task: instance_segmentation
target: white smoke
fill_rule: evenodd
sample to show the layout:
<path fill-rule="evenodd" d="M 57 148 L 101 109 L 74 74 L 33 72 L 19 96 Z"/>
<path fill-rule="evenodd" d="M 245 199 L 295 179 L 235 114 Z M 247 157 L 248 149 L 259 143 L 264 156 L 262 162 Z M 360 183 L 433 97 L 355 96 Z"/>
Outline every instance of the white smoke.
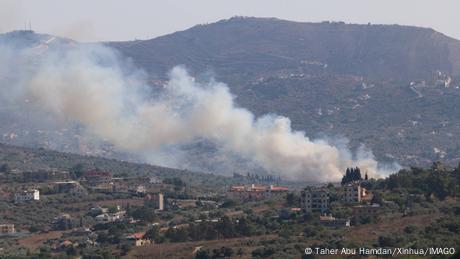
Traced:
<path fill-rule="evenodd" d="M 18 64 L 16 69 L 22 71 L 21 79 L 16 82 L 19 94 L 13 98 L 17 104 L 29 99 L 33 104 L 63 120 L 69 120 L 83 124 L 90 133 L 113 144 L 120 149 L 136 153 L 144 153 L 161 149 L 176 145 L 183 145 L 199 139 L 205 139 L 215 143 L 225 152 L 237 154 L 254 162 L 268 171 L 291 180 L 326 181 L 338 181 L 347 166 L 358 166 L 372 176 L 381 176 L 387 172 L 382 171 L 371 152 L 360 148 L 354 157 L 346 147 L 335 146 L 324 140 L 310 140 L 303 131 L 292 131 L 289 118 L 270 114 L 257 118 L 249 111 L 236 105 L 228 87 L 224 84 L 212 81 L 204 83 L 196 82 L 183 67 L 176 67 L 171 70 L 168 82 L 160 94 L 152 94 L 146 83 L 145 74 L 129 65 L 110 48 L 99 45 L 79 45 L 71 48 L 61 47 L 37 54 L 36 50 L 18 50 L 8 46 L 8 55 L 3 55 L 2 64 L 16 64 L 18 59 L 34 65 L 31 69 Z"/>

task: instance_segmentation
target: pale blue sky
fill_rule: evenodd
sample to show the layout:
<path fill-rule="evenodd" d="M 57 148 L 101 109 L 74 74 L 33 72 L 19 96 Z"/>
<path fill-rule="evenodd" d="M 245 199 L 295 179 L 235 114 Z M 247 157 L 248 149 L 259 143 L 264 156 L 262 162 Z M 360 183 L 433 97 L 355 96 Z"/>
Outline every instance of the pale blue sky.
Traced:
<path fill-rule="evenodd" d="M 185 29 L 197 24 L 213 22 L 236 15 L 264 17 L 275 17 L 289 20 L 318 22 L 327 20 L 351 23 L 368 23 L 413 25 L 432 28 L 460 40 L 460 0 L 228 0 L 166 0 L 160 1 L 152 0 L 0 0 L 0 33 L 24 27 L 25 22 L 31 21 L 33 29 L 39 32 L 54 34 L 68 37 L 82 41 L 119 40 L 147 39 Z"/>

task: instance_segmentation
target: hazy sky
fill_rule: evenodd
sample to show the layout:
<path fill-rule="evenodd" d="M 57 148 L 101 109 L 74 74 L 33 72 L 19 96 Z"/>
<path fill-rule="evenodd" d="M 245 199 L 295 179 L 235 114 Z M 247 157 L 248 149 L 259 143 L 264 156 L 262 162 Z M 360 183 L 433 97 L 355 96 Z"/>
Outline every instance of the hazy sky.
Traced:
<path fill-rule="evenodd" d="M 351 23 L 365 23 L 396 24 L 413 25 L 432 28 L 460 40 L 460 0 L 291 0 L 165 0 L 161 1 L 151 0 L 0 0 L 0 32 L 23 28 L 26 22 L 31 21 L 32 27 L 35 31 L 69 37 L 81 41 L 120 40 L 147 39 L 185 29 L 197 24 L 208 23 L 228 18 L 235 15 L 265 17 L 275 17 L 289 20 L 318 22 L 327 20 Z"/>

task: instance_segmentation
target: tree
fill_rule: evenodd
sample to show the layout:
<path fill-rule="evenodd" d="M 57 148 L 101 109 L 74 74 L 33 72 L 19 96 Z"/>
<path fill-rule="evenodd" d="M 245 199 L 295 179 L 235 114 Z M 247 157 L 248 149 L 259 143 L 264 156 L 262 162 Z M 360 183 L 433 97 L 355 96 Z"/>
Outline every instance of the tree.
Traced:
<path fill-rule="evenodd" d="M 0 167 L 0 172 L 5 173 L 10 173 L 11 171 L 11 169 L 7 163 L 3 163 Z"/>
<path fill-rule="evenodd" d="M 380 192 L 375 191 L 373 194 L 373 196 L 371 200 L 371 204 L 377 204 L 382 205 L 383 201 L 382 197 L 381 196 Z"/>
<path fill-rule="evenodd" d="M 132 248 L 132 245 L 128 244 L 123 244 L 120 249 L 121 249 L 121 255 L 123 256 L 127 255 Z"/>
<path fill-rule="evenodd" d="M 72 175 L 77 179 L 82 177 L 84 172 L 84 165 L 80 163 L 75 165 L 69 170 Z"/>
<path fill-rule="evenodd" d="M 253 251 L 252 253 L 252 257 L 257 258 L 268 258 L 274 254 L 276 252 L 274 248 L 272 247 L 261 247 L 263 248 L 258 248 Z"/>
<path fill-rule="evenodd" d="M 211 255 L 210 255 L 208 250 L 200 250 L 196 253 L 195 258 L 196 259 L 211 259 Z"/>
<path fill-rule="evenodd" d="M 151 228 L 145 233 L 144 238 L 151 240 L 154 240 L 156 242 L 159 240 L 160 236 L 160 230 L 159 226 L 154 226 Z"/>
<path fill-rule="evenodd" d="M 293 193 L 288 193 L 286 197 L 286 204 L 289 206 L 298 206 L 298 202 L 299 198 Z"/>
<path fill-rule="evenodd" d="M 392 235 L 394 236 L 379 236 L 378 239 L 378 245 L 381 247 L 396 247 L 401 243 L 402 239 L 402 238 L 396 235 Z"/>
<path fill-rule="evenodd" d="M 244 236 L 250 236 L 254 231 L 254 227 L 247 218 L 243 217 L 244 218 L 240 218 L 237 225 L 235 230 L 241 235 Z"/>
<path fill-rule="evenodd" d="M 354 180 L 362 180 L 362 178 L 360 168 L 356 167 L 355 170 Z"/>
<path fill-rule="evenodd" d="M 157 217 L 155 214 L 154 209 L 142 206 L 143 207 L 137 207 L 134 209 L 131 208 L 131 215 L 133 218 L 141 220 L 146 222 L 150 222 L 156 219 Z"/>
<path fill-rule="evenodd" d="M 170 239 L 172 243 L 173 242 L 183 242 L 187 241 L 189 234 L 186 228 L 180 228 L 176 229 L 172 228 L 169 228 L 166 232 L 165 234 L 166 238 Z"/>
<path fill-rule="evenodd" d="M 344 185 L 351 182 L 363 180 L 362 179 L 360 168 L 356 167 L 357 168 L 348 168 L 347 167 L 346 172 L 342 179 L 341 184 Z"/>
<path fill-rule="evenodd" d="M 222 247 L 219 249 L 214 249 L 213 252 L 213 258 L 227 258 L 231 257 L 234 253 L 233 249 L 231 248 L 226 247 Z"/>
<path fill-rule="evenodd" d="M 233 223 L 229 217 L 228 216 L 224 216 L 221 221 L 217 224 L 217 230 L 219 234 L 226 238 L 234 237 L 236 236 L 235 227 Z"/>
<path fill-rule="evenodd" d="M 70 256 L 76 256 L 77 254 L 77 252 L 74 246 L 70 246 L 66 251 L 66 254 Z"/>
<path fill-rule="evenodd" d="M 241 248 L 239 248 L 236 254 L 237 254 L 238 257 L 242 257 L 244 254 L 243 249 Z"/>

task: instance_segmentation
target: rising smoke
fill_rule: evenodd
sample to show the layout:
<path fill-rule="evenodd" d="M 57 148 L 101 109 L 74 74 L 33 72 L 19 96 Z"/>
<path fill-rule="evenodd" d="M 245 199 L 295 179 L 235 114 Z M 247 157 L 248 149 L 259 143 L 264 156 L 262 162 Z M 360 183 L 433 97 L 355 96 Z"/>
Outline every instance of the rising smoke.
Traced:
<path fill-rule="evenodd" d="M 307 138 L 304 132 L 292 130 L 289 118 L 270 114 L 257 118 L 248 110 L 237 106 L 234 102 L 234 98 L 225 84 L 210 80 L 206 82 L 198 82 L 188 74 L 185 68 L 179 66 L 172 69 L 169 74 L 169 81 L 161 91 L 153 93 L 147 82 L 145 73 L 135 68 L 113 50 L 105 46 L 94 44 L 67 46 L 62 43 L 52 47 L 19 48 L 8 45 L 0 46 L 0 65 L 6 69 L 0 70 L 3 75 L 10 73 L 17 75 L 7 83 L 0 83 L 2 92 L 10 88 L 16 89 L 7 98 L 13 105 L 37 108 L 55 116 L 57 121 L 71 121 L 84 125 L 88 133 L 113 144 L 120 150 L 142 154 L 188 144 L 201 138 L 214 143 L 219 147 L 219 152 L 238 155 L 251 161 L 268 171 L 292 180 L 325 181 L 336 181 L 340 179 L 345 168 L 349 166 L 359 166 L 373 176 L 381 176 L 388 173 L 381 169 L 371 153 L 363 148 L 359 149 L 354 156 L 346 147 L 334 145 L 325 140 L 318 139 L 314 140 Z"/>

